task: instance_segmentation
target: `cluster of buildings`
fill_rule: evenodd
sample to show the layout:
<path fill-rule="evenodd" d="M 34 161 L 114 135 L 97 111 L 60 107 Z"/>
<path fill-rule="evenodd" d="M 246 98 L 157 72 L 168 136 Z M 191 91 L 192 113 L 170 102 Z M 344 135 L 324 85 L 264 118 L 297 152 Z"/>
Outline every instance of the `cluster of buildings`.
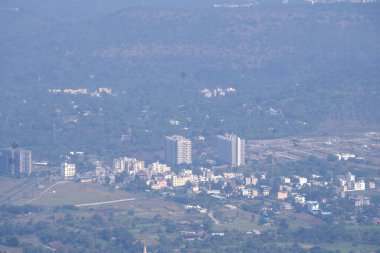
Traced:
<path fill-rule="evenodd" d="M 54 94 L 60 94 L 79 95 L 88 95 L 88 94 L 94 97 L 101 97 L 102 94 L 105 94 L 112 95 L 112 88 L 104 87 L 100 87 L 102 88 L 99 88 L 93 92 L 89 92 L 87 88 L 71 89 L 49 89 L 48 92 Z"/>
<path fill-rule="evenodd" d="M 0 149 L 0 175 L 15 177 L 26 176 L 30 175 L 32 171 L 32 153 L 30 150 L 21 148 L 13 147 L 8 148 Z"/>
<path fill-rule="evenodd" d="M 217 149 L 220 162 L 227 164 L 231 166 L 241 166 L 245 164 L 245 140 L 240 138 L 233 134 L 227 134 L 223 135 L 217 135 Z M 191 140 L 186 138 L 182 136 L 175 135 L 166 137 L 166 162 L 171 165 L 190 164 L 192 163 L 192 145 Z"/>
<path fill-rule="evenodd" d="M 350 172 L 349 172 L 344 176 L 340 176 L 338 179 L 342 190 L 342 194 L 343 194 L 348 191 L 362 191 L 366 190 L 366 183 L 364 179 L 356 180 L 356 176 Z M 372 189 L 375 188 L 375 183 L 373 182 L 369 182 L 368 185 L 368 187 Z"/>
<path fill-rule="evenodd" d="M 225 89 L 221 88 L 209 89 L 207 88 L 203 89 L 200 91 L 204 96 L 206 98 L 210 98 L 219 96 L 223 97 L 226 96 L 227 93 L 235 93 L 236 91 L 236 89 L 232 87 L 230 87 Z"/>

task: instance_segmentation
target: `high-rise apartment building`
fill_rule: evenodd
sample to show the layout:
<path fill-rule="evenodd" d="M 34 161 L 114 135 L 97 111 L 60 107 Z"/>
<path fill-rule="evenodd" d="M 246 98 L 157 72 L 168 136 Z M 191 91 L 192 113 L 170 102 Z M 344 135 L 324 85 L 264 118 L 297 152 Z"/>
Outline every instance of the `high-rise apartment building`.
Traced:
<path fill-rule="evenodd" d="M 175 136 L 166 137 L 166 161 L 171 164 L 191 164 L 192 162 L 191 146 L 191 141 L 182 136 L 174 135 Z"/>
<path fill-rule="evenodd" d="M 0 150 L 0 175 L 15 176 L 27 175 L 31 174 L 32 168 L 32 154 L 30 150 L 19 148 L 6 148 Z"/>
<path fill-rule="evenodd" d="M 114 172 L 119 173 L 126 171 L 127 171 L 129 175 L 131 172 L 136 173 L 139 171 L 144 169 L 145 168 L 145 164 L 144 161 L 140 161 L 135 158 L 125 157 L 121 157 L 119 158 L 113 159 L 113 168 Z"/>
<path fill-rule="evenodd" d="M 221 161 L 228 164 L 232 166 L 240 166 L 245 164 L 245 140 L 240 138 L 235 135 L 229 134 L 227 134 L 223 136 L 219 135 L 217 137 L 217 146 L 219 157 Z"/>
<path fill-rule="evenodd" d="M 74 164 L 66 163 L 66 162 L 61 164 L 61 177 L 64 179 L 70 179 L 74 177 L 75 177 L 76 173 L 76 165 Z"/>

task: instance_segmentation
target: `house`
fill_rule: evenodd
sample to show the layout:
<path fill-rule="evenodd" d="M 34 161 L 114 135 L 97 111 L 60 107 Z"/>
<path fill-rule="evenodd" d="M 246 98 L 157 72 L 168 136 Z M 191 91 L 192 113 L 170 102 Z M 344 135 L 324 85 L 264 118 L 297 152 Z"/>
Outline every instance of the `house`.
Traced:
<path fill-rule="evenodd" d="M 295 203 L 302 205 L 305 205 L 306 201 L 305 197 L 301 195 L 297 195 L 293 197 L 295 198 L 294 199 Z"/>
<path fill-rule="evenodd" d="M 261 192 L 263 196 L 268 196 L 270 193 L 270 187 L 268 186 L 261 186 Z"/>
<path fill-rule="evenodd" d="M 283 200 L 287 198 L 288 197 L 288 193 L 285 191 L 279 191 L 277 194 L 277 199 L 279 200 Z"/>
<path fill-rule="evenodd" d="M 167 187 L 168 185 L 167 180 L 163 179 L 158 179 L 155 184 L 152 185 L 152 189 L 157 190 L 163 189 Z"/>
<path fill-rule="evenodd" d="M 354 191 L 362 191 L 366 189 L 365 181 L 364 180 L 360 180 L 354 183 Z"/>
<path fill-rule="evenodd" d="M 356 196 L 352 198 L 353 204 L 354 202 L 355 207 L 368 206 L 370 205 L 370 198 L 368 197 L 360 196 Z"/>
<path fill-rule="evenodd" d="M 376 187 L 376 186 L 375 182 L 369 182 L 368 185 L 369 189 L 375 189 Z"/>
<path fill-rule="evenodd" d="M 307 201 L 306 203 L 308 212 L 315 214 L 319 212 L 319 203 L 316 201 Z"/>
<path fill-rule="evenodd" d="M 292 204 L 288 202 L 282 202 L 280 206 L 281 209 L 288 210 L 292 210 L 293 208 Z"/>
<path fill-rule="evenodd" d="M 241 192 L 243 197 L 254 198 L 258 196 L 258 192 L 257 189 L 255 189 L 245 188 L 244 190 L 243 188 Z"/>

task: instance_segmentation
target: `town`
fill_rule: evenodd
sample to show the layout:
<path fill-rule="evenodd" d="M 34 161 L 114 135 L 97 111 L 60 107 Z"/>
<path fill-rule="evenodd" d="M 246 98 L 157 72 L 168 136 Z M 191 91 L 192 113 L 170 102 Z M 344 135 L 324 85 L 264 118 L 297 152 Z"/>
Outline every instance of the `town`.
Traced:
<path fill-rule="evenodd" d="M 71 152 L 55 172 L 41 173 L 48 164 L 39 162 L 32 162 L 31 151 L 14 146 L 0 150 L 0 166 L 2 175 L 16 177 L 24 177 L 30 175 L 37 175 L 32 168 L 36 168 L 45 179 L 38 182 L 38 190 L 43 191 L 50 184 L 65 181 L 87 184 L 95 184 L 121 191 L 141 191 L 147 194 L 157 192 L 168 198 L 176 199 L 180 196 L 184 198 L 197 195 L 207 196 L 227 204 L 228 208 L 238 208 L 255 213 L 261 217 L 259 222 L 270 226 L 273 218 L 282 210 L 289 212 L 305 212 L 322 220 L 333 222 L 366 223 L 380 224 L 380 219 L 375 212 L 368 212 L 372 208 L 376 208 L 378 201 L 378 177 L 373 177 L 366 173 L 354 174 L 345 167 L 340 169 L 334 167 L 334 172 L 324 170 L 327 164 L 322 163 L 321 168 L 316 168 L 321 159 L 316 156 L 311 156 L 303 166 L 310 166 L 296 173 L 273 164 L 273 159 L 284 157 L 273 152 L 273 158 L 262 161 L 253 159 L 246 154 L 246 146 L 249 154 L 255 148 L 254 144 L 250 141 L 246 144 L 245 140 L 233 134 L 225 134 L 216 136 L 217 141 L 215 149 L 217 160 L 209 167 L 192 165 L 192 141 L 182 136 L 175 135 L 165 137 L 165 160 L 154 162 L 150 164 L 131 156 L 115 157 L 111 164 L 97 160 L 91 160 L 94 169 L 85 171 L 77 169 L 76 161 L 85 159 L 85 152 Z M 333 155 L 325 153 L 326 157 L 323 162 L 331 162 L 334 166 L 346 162 L 350 159 L 359 162 L 357 166 L 364 166 L 360 161 L 365 158 L 355 160 L 355 155 L 348 156 L 338 152 Z M 213 215 L 213 210 L 209 210 L 198 203 L 183 205 L 184 210 L 194 210 L 200 213 L 207 213 L 217 225 L 219 222 Z M 251 206 L 249 201 L 255 199 L 262 201 Z M 377 143 L 372 143 L 366 149 L 377 148 Z M 10 199 L 13 196 L 2 196 L 1 200 Z M 304 146 L 306 141 L 299 140 Z M 266 153 L 270 147 L 266 146 Z M 376 140 L 375 137 L 367 140 Z M 292 139 L 287 142 L 292 143 Z"/>

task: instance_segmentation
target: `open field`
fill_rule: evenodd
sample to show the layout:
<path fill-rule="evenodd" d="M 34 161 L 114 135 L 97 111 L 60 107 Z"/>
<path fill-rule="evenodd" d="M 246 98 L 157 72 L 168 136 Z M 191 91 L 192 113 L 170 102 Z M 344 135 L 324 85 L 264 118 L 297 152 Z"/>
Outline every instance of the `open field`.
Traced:
<path fill-rule="evenodd" d="M 0 177 L 0 196 L 10 192 L 13 190 L 14 190 L 29 180 L 27 179 L 18 179 L 6 177 Z"/>
<path fill-rule="evenodd" d="M 306 137 L 263 140 L 251 140 L 247 142 L 247 156 L 251 159 L 261 160 L 266 158 L 270 155 L 280 160 L 299 160 L 311 156 L 315 156 L 324 160 L 328 155 L 343 154 L 352 154 L 356 156 L 356 159 L 362 159 L 372 161 L 378 164 L 380 161 L 378 155 L 380 152 L 380 133 L 376 132 L 370 132 L 372 133 L 367 133 L 345 136 Z"/>
<path fill-rule="evenodd" d="M 374 252 L 380 249 L 378 246 L 374 245 L 364 244 L 360 244 L 354 245 L 350 243 L 336 243 L 332 244 L 324 244 L 318 245 L 319 247 L 330 250 L 339 250 L 343 253 L 355 252 L 356 253 L 363 253 Z"/>
<path fill-rule="evenodd" d="M 100 186 L 75 183 L 68 182 L 68 183 L 55 184 L 53 187 L 49 187 L 37 196 L 34 201 L 30 202 L 30 204 L 46 206 L 69 205 L 75 205 L 92 203 L 97 202 L 109 201 L 130 198 L 134 198 L 126 192 L 118 191 L 112 191 Z"/>
<path fill-rule="evenodd" d="M 308 213 L 303 212 L 301 213 L 296 213 L 292 211 L 284 210 L 283 209 L 277 217 L 281 219 L 282 218 L 287 220 L 290 229 L 294 229 L 295 230 L 301 228 L 301 227 L 306 228 L 310 228 L 318 225 L 322 225 L 326 223 L 320 219 L 315 217 L 312 215 Z"/>

